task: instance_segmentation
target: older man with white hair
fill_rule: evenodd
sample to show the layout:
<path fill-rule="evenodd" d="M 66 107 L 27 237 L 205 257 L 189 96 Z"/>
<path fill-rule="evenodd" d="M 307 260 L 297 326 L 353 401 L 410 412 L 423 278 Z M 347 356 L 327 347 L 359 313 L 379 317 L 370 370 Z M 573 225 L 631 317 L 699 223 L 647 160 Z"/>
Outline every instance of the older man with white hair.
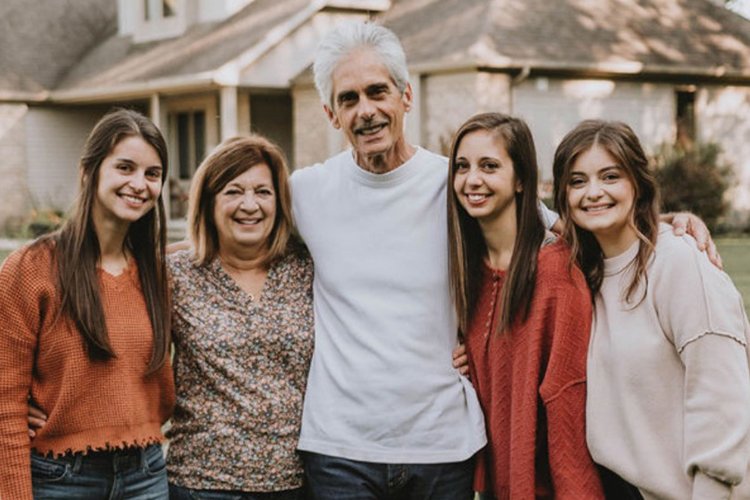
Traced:
<path fill-rule="evenodd" d="M 291 178 L 295 221 L 315 261 L 314 293 L 316 342 L 307 390 L 299 448 L 303 450 L 310 490 L 315 499 L 380 499 L 393 498 L 458 500 L 472 498 L 472 457 L 486 442 L 482 414 L 472 385 L 452 367 L 451 352 L 457 341 L 457 326 L 448 287 L 446 201 L 447 159 L 407 143 L 403 131 L 404 117 L 413 105 L 404 52 L 396 36 L 386 28 L 370 23 L 344 24 L 324 38 L 314 64 L 315 81 L 331 124 L 344 133 L 353 147 L 320 164 L 296 172 Z"/>

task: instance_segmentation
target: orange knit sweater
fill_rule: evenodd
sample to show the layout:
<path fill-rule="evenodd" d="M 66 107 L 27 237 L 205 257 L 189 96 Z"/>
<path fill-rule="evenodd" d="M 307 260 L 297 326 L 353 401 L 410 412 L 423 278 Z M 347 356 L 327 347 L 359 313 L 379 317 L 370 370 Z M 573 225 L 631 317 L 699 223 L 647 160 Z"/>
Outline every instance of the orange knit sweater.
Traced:
<path fill-rule="evenodd" d="M 107 327 L 116 358 L 103 362 L 93 362 L 88 359 L 82 337 L 70 319 L 58 316 L 59 305 L 51 247 L 39 243 L 19 250 L 9 256 L 0 270 L 0 500 L 23 500 L 32 498 L 30 459 L 31 448 L 42 454 L 58 454 L 145 445 L 162 441 L 161 426 L 170 416 L 175 398 L 171 367 L 168 363 L 155 373 L 146 377 L 146 369 L 152 350 L 152 331 L 134 262 L 118 277 L 100 270 L 100 288 Z M 34 439 L 29 439 L 27 419 L 29 395 L 48 416 L 47 422 Z"/>
<path fill-rule="evenodd" d="M 488 444 L 478 456 L 475 489 L 490 492 L 499 500 L 567 499 L 587 500 L 604 498 L 598 474 L 587 449 L 585 437 L 586 360 L 592 313 L 590 295 L 582 273 L 576 268 L 569 272 L 569 251 L 561 242 L 540 249 L 535 292 L 527 321 L 515 321 L 510 332 L 500 334 L 496 332 L 505 273 L 484 266 L 479 299 L 468 329 L 466 344 L 469 356 L 471 376 L 485 415 Z"/>

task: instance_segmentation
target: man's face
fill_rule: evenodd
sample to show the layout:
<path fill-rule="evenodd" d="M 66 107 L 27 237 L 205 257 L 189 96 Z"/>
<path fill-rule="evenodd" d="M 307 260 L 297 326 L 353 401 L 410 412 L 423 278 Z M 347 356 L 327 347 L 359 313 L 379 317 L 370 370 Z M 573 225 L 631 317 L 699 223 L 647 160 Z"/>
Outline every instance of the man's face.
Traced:
<path fill-rule="evenodd" d="M 388 70 L 379 57 L 372 49 L 364 48 L 352 51 L 340 61 L 333 73 L 333 110 L 325 105 L 325 110 L 334 127 L 343 131 L 354 149 L 361 166 L 377 156 L 384 157 L 386 163 L 397 161 L 397 157 L 406 145 L 403 133 L 404 114 L 410 109 L 412 96 L 409 85 L 402 94 L 397 88 L 392 79 Z M 395 168 L 400 162 L 390 167 Z"/>

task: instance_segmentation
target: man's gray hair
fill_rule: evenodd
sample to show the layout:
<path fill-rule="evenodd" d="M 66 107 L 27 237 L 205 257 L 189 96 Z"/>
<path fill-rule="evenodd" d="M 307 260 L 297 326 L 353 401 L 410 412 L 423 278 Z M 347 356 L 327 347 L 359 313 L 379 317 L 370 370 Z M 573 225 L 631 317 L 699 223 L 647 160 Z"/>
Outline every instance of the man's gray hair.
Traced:
<path fill-rule="evenodd" d="M 346 22 L 338 25 L 322 39 L 317 49 L 313 69 L 315 84 L 322 102 L 334 109 L 333 84 L 333 73 L 340 60 L 354 50 L 364 47 L 374 50 L 381 58 L 396 86 L 401 93 L 405 91 L 408 81 L 408 71 L 405 54 L 400 42 L 392 31 L 380 25 L 369 22 Z"/>

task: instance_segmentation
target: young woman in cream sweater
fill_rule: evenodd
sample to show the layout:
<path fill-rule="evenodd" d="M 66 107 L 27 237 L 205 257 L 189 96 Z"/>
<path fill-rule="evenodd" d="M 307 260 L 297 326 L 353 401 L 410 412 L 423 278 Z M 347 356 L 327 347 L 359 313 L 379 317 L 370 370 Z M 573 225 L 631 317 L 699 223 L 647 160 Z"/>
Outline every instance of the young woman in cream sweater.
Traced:
<path fill-rule="evenodd" d="M 750 456 L 750 382 L 747 345 L 749 329 L 741 298 L 728 276 L 712 265 L 689 236 L 674 236 L 672 228 L 657 221 L 658 190 L 645 153 L 633 131 L 622 122 L 584 121 L 564 137 L 556 152 L 554 162 L 554 195 L 565 228 L 564 233 L 593 293 L 595 310 L 588 361 L 587 441 L 594 460 L 614 473 L 630 498 L 696 500 L 725 499 L 744 478 Z M 736 490 L 734 498 L 750 498 Z"/>

